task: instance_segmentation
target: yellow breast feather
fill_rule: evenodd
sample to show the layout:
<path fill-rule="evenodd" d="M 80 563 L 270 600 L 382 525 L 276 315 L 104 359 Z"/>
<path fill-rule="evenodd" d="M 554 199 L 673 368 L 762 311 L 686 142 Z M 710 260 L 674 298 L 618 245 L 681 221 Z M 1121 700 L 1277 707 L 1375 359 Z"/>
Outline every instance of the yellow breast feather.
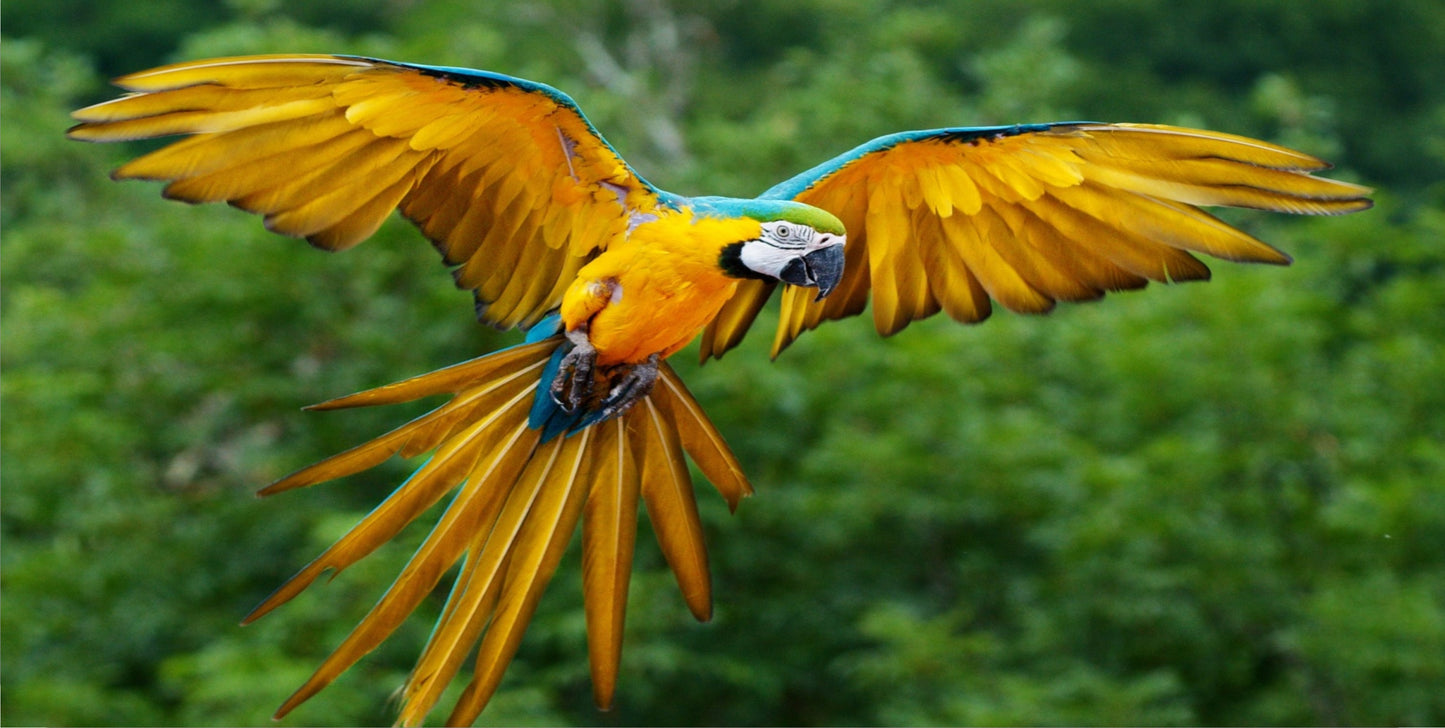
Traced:
<path fill-rule="evenodd" d="M 683 210 L 637 226 L 625 244 L 616 245 L 585 266 L 564 296 L 561 314 L 568 330 L 587 324 L 590 339 L 598 351 L 598 364 L 637 363 L 656 353 L 665 358 L 685 346 L 712 319 L 734 291 L 739 280 L 725 275 L 717 260 L 726 245 L 756 238 L 760 227 L 758 221 L 697 216 Z"/>

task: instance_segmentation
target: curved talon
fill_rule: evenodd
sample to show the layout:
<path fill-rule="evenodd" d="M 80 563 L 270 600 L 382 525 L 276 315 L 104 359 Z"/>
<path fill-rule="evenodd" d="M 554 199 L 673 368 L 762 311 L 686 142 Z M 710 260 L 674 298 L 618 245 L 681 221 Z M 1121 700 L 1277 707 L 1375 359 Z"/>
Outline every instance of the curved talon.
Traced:
<path fill-rule="evenodd" d="M 562 358 L 549 388 L 551 399 L 564 413 L 571 414 L 587 409 L 600 421 L 621 415 L 650 393 L 658 377 L 658 370 L 661 359 L 659 354 L 654 354 L 640 364 L 608 366 L 602 376 L 608 388 L 604 396 L 594 396 L 597 385 L 597 350 L 588 339 L 585 330 L 579 329 L 565 333 L 573 347 Z"/>
<path fill-rule="evenodd" d="M 591 395 L 593 388 L 597 353 L 583 328 L 565 332 L 573 347 L 561 360 L 558 372 L 550 386 L 550 395 L 555 403 L 565 412 L 571 413 L 576 411 Z"/>
<path fill-rule="evenodd" d="M 623 414 L 639 400 L 647 396 L 657 380 L 660 355 L 654 352 L 645 362 L 632 366 L 626 374 L 613 386 L 600 405 L 603 420 Z"/>

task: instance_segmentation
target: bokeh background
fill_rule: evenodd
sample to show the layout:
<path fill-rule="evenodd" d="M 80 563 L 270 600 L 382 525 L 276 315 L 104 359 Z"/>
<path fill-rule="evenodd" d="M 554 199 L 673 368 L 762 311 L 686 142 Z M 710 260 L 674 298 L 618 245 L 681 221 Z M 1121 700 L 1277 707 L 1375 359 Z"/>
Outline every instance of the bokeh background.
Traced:
<path fill-rule="evenodd" d="M 677 364 L 749 470 L 759 493 L 731 516 L 720 498 L 701 493 L 718 601 L 712 623 L 693 624 L 643 525 L 616 711 L 590 706 L 576 546 L 557 576 L 484 724 L 1438 724 L 1445 721 L 1445 49 L 1445 5 L 1435 0 L 1076 0 L 573 2 L 366 0 L 5 0 L 0 47 L 3 125 L 3 624 L 0 718 L 8 725 L 261 725 L 381 593 L 426 527 L 252 626 L 237 620 L 387 493 L 416 463 L 397 462 L 342 482 L 257 501 L 258 486 L 417 414 L 416 408 L 306 415 L 299 406 L 467 359 L 518 338 L 480 327 L 418 233 L 396 220 L 360 249 L 332 256 L 266 233 L 258 220 L 224 207 L 191 208 L 159 200 L 155 184 L 112 184 L 105 173 L 136 150 L 66 142 L 67 110 L 108 96 L 104 78 L 174 60 L 268 51 L 341 52 L 504 71 L 566 89 L 643 175 L 678 193 L 749 195 L 875 135 L 911 128 L 1084 118 L 1194 125 L 1275 140 L 1336 161 L 1336 175 L 1378 188 L 1374 211 L 1330 220 L 1234 213 L 1227 217 L 1297 257 L 1290 269 L 1216 264 L 1216 281 L 1119 295 L 1037 319 L 1004 313 L 974 328 L 931 319 L 883 341 L 864 318 L 827 325 L 770 363 L 762 331 L 722 361 L 697 369 L 690 349 Z M 438 597 L 384 646 L 280 725 L 391 723 L 398 688 L 441 603 Z"/>

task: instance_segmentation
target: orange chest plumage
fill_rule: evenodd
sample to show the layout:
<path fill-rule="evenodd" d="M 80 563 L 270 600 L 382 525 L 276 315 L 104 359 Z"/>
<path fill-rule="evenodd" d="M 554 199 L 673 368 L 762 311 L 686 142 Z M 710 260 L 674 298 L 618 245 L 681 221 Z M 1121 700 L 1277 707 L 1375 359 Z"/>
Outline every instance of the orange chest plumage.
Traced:
<path fill-rule="evenodd" d="M 718 262 L 726 245 L 757 238 L 761 225 L 752 219 L 715 219 L 683 212 L 668 214 L 634 228 L 625 243 L 614 245 L 581 269 L 565 295 L 560 311 L 567 330 L 587 325 L 589 339 L 598 351 L 598 364 L 639 363 L 655 353 L 665 357 L 686 346 L 717 313 L 735 290 L 740 279 L 726 275 Z"/>

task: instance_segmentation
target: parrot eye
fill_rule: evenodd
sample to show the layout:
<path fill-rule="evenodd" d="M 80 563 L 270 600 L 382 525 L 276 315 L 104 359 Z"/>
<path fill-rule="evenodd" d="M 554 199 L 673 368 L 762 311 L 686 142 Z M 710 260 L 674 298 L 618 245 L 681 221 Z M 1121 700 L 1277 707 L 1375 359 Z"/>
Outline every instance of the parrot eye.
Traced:
<path fill-rule="evenodd" d="M 790 249 L 806 246 L 813 237 L 812 229 L 804 225 L 794 224 L 782 221 L 776 221 L 764 225 L 765 234 L 764 238 L 779 246 Z"/>

